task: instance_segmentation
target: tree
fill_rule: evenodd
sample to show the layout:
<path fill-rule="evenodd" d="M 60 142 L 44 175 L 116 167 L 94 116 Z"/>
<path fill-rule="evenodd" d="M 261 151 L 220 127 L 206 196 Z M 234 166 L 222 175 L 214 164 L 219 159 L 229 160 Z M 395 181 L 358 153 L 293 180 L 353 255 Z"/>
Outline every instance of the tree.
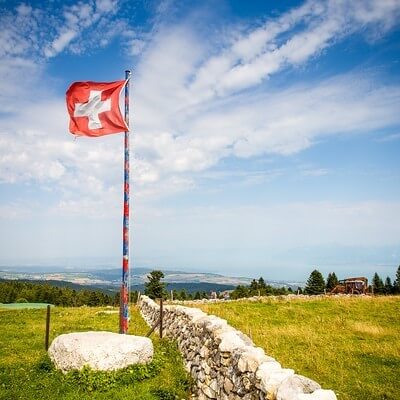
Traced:
<path fill-rule="evenodd" d="M 261 276 L 258 281 L 258 289 L 262 289 L 260 290 L 266 289 L 266 285 L 265 281 Z"/>
<path fill-rule="evenodd" d="M 390 277 L 388 276 L 385 281 L 384 288 L 385 295 L 386 294 L 391 294 L 393 291 L 393 285 L 392 285 Z"/>
<path fill-rule="evenodd" d="M 384 285 L 382 280 L 376 272 L 375 273 L 372 282 L 372 284 L 373 290 L 375 294 L 383 294 L 384 292 Z"/>
<path fill-rule="evenodd" d="M 336 272 L 331 272 L 333 273 L 329 273 L 327 279 L 326 288 L 329 292 L 330 291 L 338 284 L 338 279 L 335 273 Z"/>
<path fill-rule="evenodd" d="M 252 292 L 256 292 L 259 288 L 258 283 L 256 280 L 257 279 L 253 279 L 250 285 L 250 289 Z"/>
<path fill-rule="evenodd" d="M 18 294 L 17 290 L 13 287 L 12 286 L 7 295 L 5 303 L 14 303 L 17 298 L 17 294 Z"/>
<path fill-rule="evenodd" d="M 398 294 L 400 294 L 400 264 L 397 269 L 396 278 L 393 285 L 393 293 Z"/>
<path fill-rule="evenodd" d="M 247 297 L 249 296 L 249 291 L 248 287 L 242 285 L 238 285 L 233 291 L 230 296 L 233 299 L 235 299 Z"/>
<path fill-rule="evenodd" d="M 151 298 L 154 299 L 164 297 L 166 297 L 166 292 L 165 290 L 166 284 L 160 281 L 162 280 L 160 279 L 164 278 L 164 274 L 162 271 L 158 270 L 154 270 L 147 276 L 148 282 L 145 283 L 145 294 Z"/>
<path fill-rule="evenodd" d="M 320 294 L 324 292 L 325 287 L 325 283 L 324 279 L 322 275 L 318 270 L 314 270 L 310 275 L 307 282 L 305 289 L 305 293 L 308 294 Z"/>
<path fill-rule="evenodd" d="M 202 299 L 208 299 L 208 295 L 206 291 L 202 291 L 201 296 Z"/>

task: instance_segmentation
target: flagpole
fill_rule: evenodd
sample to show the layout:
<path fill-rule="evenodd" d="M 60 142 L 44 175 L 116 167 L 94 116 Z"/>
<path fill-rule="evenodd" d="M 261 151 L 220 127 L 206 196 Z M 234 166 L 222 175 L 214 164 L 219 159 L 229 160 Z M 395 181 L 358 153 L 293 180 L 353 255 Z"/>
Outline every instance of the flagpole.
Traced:
<path fill-rule="evenodd" d="M 119 331 L 122 335 L 128 333 L 129 313 L 129 236 L 129 172 L 130 168 L 129 155 L 129 131 L 127 130 L 124 135 L 124 195 L 123 218 L 123 249 L 122 272 L 122 280 L 120 294 L 120 327 Z M 125 123 L 129 128 L 129 82 L 132 71 L 126 70 L 125 75 L 126 82 L 125 89 Z"/>

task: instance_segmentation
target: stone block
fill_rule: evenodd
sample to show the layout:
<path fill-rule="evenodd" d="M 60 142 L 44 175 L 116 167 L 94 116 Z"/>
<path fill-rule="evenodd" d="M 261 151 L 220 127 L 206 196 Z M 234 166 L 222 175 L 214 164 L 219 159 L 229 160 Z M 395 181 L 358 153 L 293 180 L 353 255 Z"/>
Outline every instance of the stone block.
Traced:
<path fill-rule="evenodd" d="M 299 394 L 310 394 L 321 388 L 319 384 L 312 380 L 308 378 L 304 377 L 300 375 L 293 375 L 283 381 L 279 387 L 277 393 L 277 400 L 289 400 L 296 399 Z"/>
<path fill-rule="evenodd" d="M 78 370 L 87 365 L 93 369 L 105 371 L 121 369 L 133 364 L 144 364 L 150 362 L 153 356 L 153 346 L 152 341 L 148 338 L 101 331 L 96 332 L 92 331 L 66 334 L 61 335 L 54 339 L 48 351 L 50 359 L 52 360 L 56 367 L 65 373 L 71 370 Z"/>

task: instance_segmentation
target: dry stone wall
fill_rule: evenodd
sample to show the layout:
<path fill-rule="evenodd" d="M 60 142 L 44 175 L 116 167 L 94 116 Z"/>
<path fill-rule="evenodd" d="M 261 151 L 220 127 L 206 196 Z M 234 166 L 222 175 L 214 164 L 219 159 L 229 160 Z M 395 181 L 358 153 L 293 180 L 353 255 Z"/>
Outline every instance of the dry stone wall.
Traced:
<path fill-rule="evenodd" d="M 185 366 L 195 382 L 194 397 L 199 400 L 228 400 L 244 399 L 249 400 L 337 400 L 336 396 L 332 390 L 322 390 L 319 384 L 305 377 L 295 374 L 293 370 L 284 368 L 274 359 L 266 355 L 262 349 L 254 345 L 250 338 L 227 324 L 226 320 L 205 313 L 198 309 L 175 305 L 166 305 L 164 309 L 163 325 L 166 336 L 176 340 L 185 362 Z M 139 303 L 140 312 L 146 321 L 151 327 L 159 318 L 159 306 L 152 300 L 146 296 L 142 296 Z"/>

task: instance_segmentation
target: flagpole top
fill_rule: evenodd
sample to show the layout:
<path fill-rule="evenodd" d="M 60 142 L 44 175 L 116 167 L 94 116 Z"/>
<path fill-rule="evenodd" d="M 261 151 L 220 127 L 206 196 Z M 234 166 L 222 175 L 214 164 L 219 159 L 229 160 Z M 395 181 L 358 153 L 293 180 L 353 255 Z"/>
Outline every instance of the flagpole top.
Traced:
<path fill-rule="evenodd" d="M 127 78 L 131 75 L 131 71 L 129 70 L 125 70 L 125 77 Z"/>

